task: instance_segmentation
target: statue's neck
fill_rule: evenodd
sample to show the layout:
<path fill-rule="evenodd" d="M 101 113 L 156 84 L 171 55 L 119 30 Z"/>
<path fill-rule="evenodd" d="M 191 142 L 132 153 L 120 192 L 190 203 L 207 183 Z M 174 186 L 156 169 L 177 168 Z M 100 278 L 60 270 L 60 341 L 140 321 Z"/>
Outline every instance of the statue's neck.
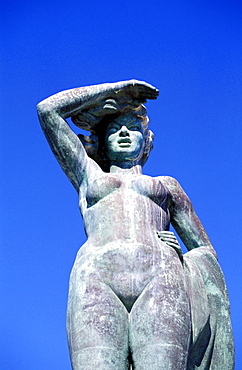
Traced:
<path fill-rule="evenodd" d="M 133 162 L 126 162 L 122 163 L 111 163 L 110 169 L 110 173 L 118 173 L 126 175 L 133 174 L 142 174 L 142 167 L 140 164 L 136 164 Z"/>

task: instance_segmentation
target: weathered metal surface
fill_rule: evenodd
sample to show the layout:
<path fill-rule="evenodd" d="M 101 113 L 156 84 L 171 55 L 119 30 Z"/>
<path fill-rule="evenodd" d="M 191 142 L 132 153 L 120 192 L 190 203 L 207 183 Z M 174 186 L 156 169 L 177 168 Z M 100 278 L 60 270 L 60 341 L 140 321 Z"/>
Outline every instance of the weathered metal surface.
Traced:
<path fill-rule="evenodd" d="M 48 141 L 60 164 L 79 194 L 79 203 L 88 240 L 79 251 L 71 273 L 68 304 L 67 327 L 72 366 L 74 370 L 87 369 L 127 369 L 132 364 L 133 368 L 140 370 L 224 369 L 233 370 L 233 343 L 229 313 L 229 304 L 224 279 L 211 243 L 186 194 L 175 179 L 165 176 L 153 177 L 142 175 L 142 166 L 146 160 L 152 147 L 153 134 L 148 130 L 148 121 L 143 103 L 148 99 L 156 99 L 159 90 L 143 82 L 133 80 L 74 89 L 55 94 L 38 105 L 39 118 Z M 77 137 L 65 121 L 68 116 L 80 127 L 91 131 L 91 137 Z M 176 238 L 168 229 L 171 222 L 189 251 L 183 256 Z"/>

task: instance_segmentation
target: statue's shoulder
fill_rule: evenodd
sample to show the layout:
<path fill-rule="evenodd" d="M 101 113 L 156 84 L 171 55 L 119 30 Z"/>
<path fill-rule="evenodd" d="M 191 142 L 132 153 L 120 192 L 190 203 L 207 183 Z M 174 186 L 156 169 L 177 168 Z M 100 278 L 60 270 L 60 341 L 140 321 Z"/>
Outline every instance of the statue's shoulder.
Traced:
<path fill-rule="evenodd" d="M 180 187 L 180 185 L 178 181 L 173 177 L 169 176 L 159 176 L 157 177 L 167 189 L 171 191 L 173 189 Z"/>
<path fill-rule="evenodd" d="M 159 176 L 158 178 L 166 189 L 168 198 L 171 202 L 173 205 L 173 203 L 176 204 L 180 202 L 180 199 L 183 199 L 185 194 L 184 191 L 179 183 L 174 177 L 168 176 Z"/>

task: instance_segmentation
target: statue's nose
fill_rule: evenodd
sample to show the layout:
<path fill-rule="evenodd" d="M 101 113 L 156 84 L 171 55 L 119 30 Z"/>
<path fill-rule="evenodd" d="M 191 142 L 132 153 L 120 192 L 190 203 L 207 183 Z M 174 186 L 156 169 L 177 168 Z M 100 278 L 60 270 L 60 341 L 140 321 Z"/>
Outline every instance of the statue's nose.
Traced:
<path fill-rule="evenodd" d="M 125 136 L 129 135 L 127 127 L 124 125 L 123 125 L 120 130 L 120 136 Z"/>

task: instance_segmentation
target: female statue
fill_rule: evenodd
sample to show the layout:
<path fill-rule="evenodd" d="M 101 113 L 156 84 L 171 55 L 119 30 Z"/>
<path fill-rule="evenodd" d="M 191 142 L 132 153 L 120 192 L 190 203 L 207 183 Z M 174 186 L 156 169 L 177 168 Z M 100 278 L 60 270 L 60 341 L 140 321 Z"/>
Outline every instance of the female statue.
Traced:
<path fill-rule="evenodd" d="M 157 99 L 158 90 L 145 82 L 133 80 L 72 89 L 55 94 L 38 104 L 39 119 L 50 146 L 59 163 L 79 194 L 79 205 L 83 217 L 87 240 L 78 253 L 71 273 L 68 306 L 67 323 L 68 339 L 73 370 L 88 369 L 126 369 L 149 370 L 164 369 L 168 370 L 201 369 L 233 369 L 233 345 L 229 315 L 229 305 L 223 276 L 216 259 L 216 254 L 211 243 L 186 194 L 175 179 L 167 176 L 150 177 L 142 174 L 142 167 L 152 148 L 153 133 L 148 129 L 148 120 L 144 104 L 147 99 Z M 70 118 L 78 126 L 91 132 L 91 136 L 75 135 L 65 119 Z M 189 251 L 183 256 L 178 242 L 169 229 L 170 221 Z"/>

